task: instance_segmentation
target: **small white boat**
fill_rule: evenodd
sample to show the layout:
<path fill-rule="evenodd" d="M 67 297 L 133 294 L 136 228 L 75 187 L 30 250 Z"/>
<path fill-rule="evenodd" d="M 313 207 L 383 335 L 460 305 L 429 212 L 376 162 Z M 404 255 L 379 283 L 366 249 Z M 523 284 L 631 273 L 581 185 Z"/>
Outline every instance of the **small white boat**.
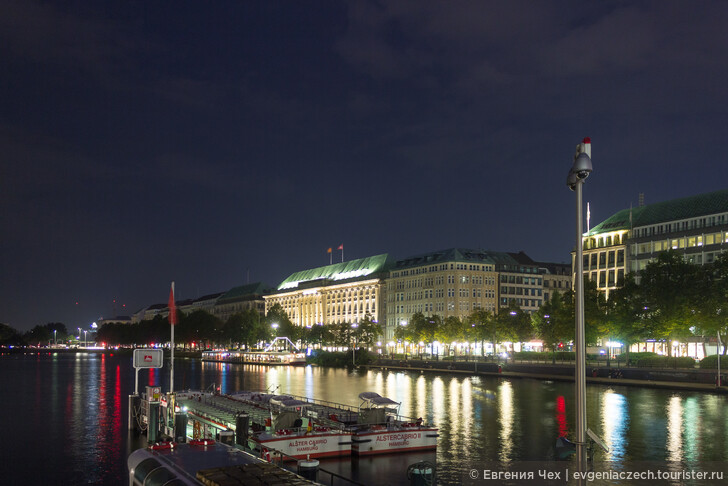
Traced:
<path fill-rule="evenodd" d="M 359 408 L 358 423 L 355 427 L 352 439 L 352 452 L 359 455 L 365 455 L 382 454 L 394 452 L 406 452 L 437 449 L 438 428 L 424 424 L 423 419 L 409 420 L 403 420 L 399 413 L 400 403 L 373 392 L 363 392 L 358 396 L 362 401 Z"/>
<path fill-rule="evenodd" d="M 271 365 L 306 366 L 306 357 L 304 353 L 297 349 L 293 343 L 286 337 L 277 337 L 273 342 L 264 349 L 256 351 L 226 350 L 221 349 L 202 351 L 202 361 L 208 361 L 227 362 L 248 364 Z"/>

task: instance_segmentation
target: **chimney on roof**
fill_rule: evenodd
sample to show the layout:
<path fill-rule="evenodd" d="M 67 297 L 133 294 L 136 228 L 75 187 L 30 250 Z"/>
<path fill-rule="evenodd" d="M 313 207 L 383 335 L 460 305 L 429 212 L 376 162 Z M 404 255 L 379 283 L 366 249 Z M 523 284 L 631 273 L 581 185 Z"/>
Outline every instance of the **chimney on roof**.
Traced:
<path fill-rule="evenodd" d="M 638 204 L 639 208 L 640 207 L 644 206 L 644 193 L 639 193 Z"/>

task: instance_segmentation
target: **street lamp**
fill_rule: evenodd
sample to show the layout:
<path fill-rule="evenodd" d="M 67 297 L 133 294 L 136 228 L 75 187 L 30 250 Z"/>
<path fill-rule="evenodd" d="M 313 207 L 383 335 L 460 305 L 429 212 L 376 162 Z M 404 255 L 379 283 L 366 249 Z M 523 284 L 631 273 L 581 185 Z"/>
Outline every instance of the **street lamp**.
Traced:
<path fill-rule="evenodd" d="M 591 158 L 591 140 L 587 137 L 577 146 L 573 164 L 567 176 L 567 186 L 576 193 L 576 252 L 574 266 L 575 294 L 575 340 L 576 354 L 575 387 L 576 417 L 575 423 L 576 431 L 576 455 L 577 467 L 579 471 L 586 471 L 587 454 L 586 389 L 586 364 L 585 341 L 583 273 L 582 185 L 593 169 Z M 595 436 L 592 432 L 589 436 Z"/>
<path fill-rule="evenodd" d="M 88 347 L 87 346 L 87 332 L 89 331 L 85 330 L 84 331 L 84 348 Z"/>
<path fill-rule="evenodd" d="M 54 329 L 54 345 L 57 345 L 57 331 L 58 330 Z"/>

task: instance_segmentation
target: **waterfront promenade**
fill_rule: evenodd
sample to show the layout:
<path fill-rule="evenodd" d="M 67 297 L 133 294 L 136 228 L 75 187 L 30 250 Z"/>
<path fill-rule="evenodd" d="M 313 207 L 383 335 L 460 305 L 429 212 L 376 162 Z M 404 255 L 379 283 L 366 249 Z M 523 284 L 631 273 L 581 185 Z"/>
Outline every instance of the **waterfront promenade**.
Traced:
<path fill-rule="evenodd" d="M 363 367 L 373 369 L 384 369 L 396 371 L 412 371 L 424 373 L 449 373 L 465 375 L 493 376 L 507 378 L 524 378 L 570 382 L 574 380 L 574 364 L 556 364 L 524 362 L 458 361 L 404 359 L 380 359 Z M 595 364 L 587 367 L 587 384 L 630 386 L 728 394 L 728 379 L 724 378 L 721 387 L 716 386 L 717 370 L 619 367 Z"/>
<path fill-rule="evenodd" d="M 502 361 L 463 359 L 454 361 L 450 360 L 419 359 L 409 358 L 380 358 L 368 364 L 360 365 L 362 368 L 433 373 L 514 378 L 528 378 L 542 380 L 570 382 L 574 381 L 574 362 L 567 362 L 552 363 L 515 360 Z M 646 368 L 618 366 L 614 361 L 609 366 L 603 361 L 587 364 L 587 383 L 592 384 L 630 386 L 728 394 L 728 370 L 721 371 L 723 387 L 716 387 L 717 370 L 666 368 Z M 63 349 L 41 348 L 16 348 L 2 351 L 7 354 L 30 354 L 65 353 L 108 354 L 131 355 L 133 350 L 129 348 L 112 349 L 94 348 Z M 175 350 L 175 358 L 201 359 L 201 351 Z"/>

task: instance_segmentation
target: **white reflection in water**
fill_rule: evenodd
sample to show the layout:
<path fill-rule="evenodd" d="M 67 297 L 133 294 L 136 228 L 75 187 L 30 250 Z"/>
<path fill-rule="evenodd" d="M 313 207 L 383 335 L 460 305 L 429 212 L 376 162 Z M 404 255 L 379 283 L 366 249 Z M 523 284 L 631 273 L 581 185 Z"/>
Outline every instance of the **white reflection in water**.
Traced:
<path fill-rule="evenodd" d="M 629 417 L 627 411 L 627 401 L 623 394 L 616 393 L 612 390 L 606 390 L 602 397 L 602 437 L 609 449 L 609 453 L 605 456 L 610 460 L 618 460 L 624 458 L 625 450 L 627 443 L 627 430 L 629 423 Z"/>
<path fill-rule="evenodd" d="M 279 370 L 278 367 L 271 366 L 265 375 L 265 381 L 266 391 L 273 393 L 279 393 L 275 391 L 280 384 Z"/>
<path fill-rule="evenodd" d="M 395 399 L 396 392 L 397 388 L 397 376 L 401 374 L 397 373 L 390 373 L 387 375 L 385 392 L 380 394 L 386 397 L 390 398 Z"/>
<path fill-rule="evenodd" d="M 701 441 L 701 427 L 699 427 L 700 415 L 700 409 L 697 397 L 689 397 L 684 400 L 683 424 L 684 425 L 682 441 L 683 445 L 683 460 L 696 461 L 700 460 L 700 454 L 697 446 Z"/>
<path fill-rule="evenodd" d="M 464 452 L 464 458 L 470 458 L 472 454 L 472 442 L 473 434 L 472 430 L 473 420 L 473 401 L 471 380 L 467 378 L 461 383 L 462 408 L 460 412 L 462 419 L 462 434 L 465 442 L 462 448 Z"/>
<path fill-rule="evenodd" d="M 451 377 L 449 384 L 449 400 L 448 415 L 450 423 L 451 433 L 451 447 L 455 450 L 462 450 L 462 428 L 463 418 L 461 414 L 460 403 L 460 388 L 457 379 Z"/>
<path fill-rule="evenodd" d="M 415 385 L 416 391 L 415 403 L 416 409 L 415 417 L 427 417 L 427 403 L 429 399 L 427 392 L 427 382 L 424 376 L 420 375 L 417 380 Z"/>
<path fill-rule="evenodd" d="M 681 397 L 674 396 L 669 399 L 667 406 L 667 440 L 666 447 L 669 461 L 673 461 L 677 462 L 682 460 L 683 450 L 682 444 L 683 414 Z"/>
<path fill-rule="evenodd" d="M 501 428 L 499 436 L 500 440 L 500 445 L 499 458 L 502 463 L 506 464 L 510 462 L 513 445 L 513 432 L 514 416 L 513 391 L 511 382 L 507 381 L 503 381 L 498 389 L 499 419 Z"/>
<path fill-rule="evenodd" d="M 439 424 L 444 423 L 445 419 L 444 392 L 444 382 L 440 376 L 437 376 L 432 379 L 432 395 L 433 399 L 432 403 L 433 419 L 435 424 Z"/>
<path fill-rule="evenodd" d="M 386 390 L 384 394 L 380 393 L 382 395 L 400 403 L 406 404 L 404 406 L 409 405 L 409 408 L 400 410 L 400 413 L 406 416 L 414 414 L 414 411 L 411 394 L 412 379 L 407 374 L 403 373 L 390 373 L 387 379 Z"/>
<path fill-rule="evenodd" d="M 314 378 L 313 371 L 311 366 L 306 366 L 304 370 L 304 384 L 305 396 L 310 397 L 314 397 Z"/>
<path fill-rule="evenodd" d="M 453 429 L 459 432 L 462 424 L 461 419 L 462 418 L 460 400 L 460 388 L 457 379 L 451 378 L 449 385 L 449 396 L 450 400 L 449 407 L 449 416 L 450 416 Z"/>

